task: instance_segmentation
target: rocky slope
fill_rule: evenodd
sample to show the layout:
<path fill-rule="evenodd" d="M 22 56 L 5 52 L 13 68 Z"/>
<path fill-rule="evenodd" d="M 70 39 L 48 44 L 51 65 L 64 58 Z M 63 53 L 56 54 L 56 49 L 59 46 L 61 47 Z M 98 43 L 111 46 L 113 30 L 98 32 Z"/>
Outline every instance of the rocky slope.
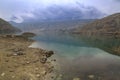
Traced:
<path fill-rule="evenodd" d="M 80 28 L 75 32 L 78 32 L 83 34 L 96 35 L 97 34 L 102 35 L 100 34 L 105 35 L 119 35 L 120 33 L 120 13 L 117 13 L 109 16 L 95 21 L 85 25 L 81 28 Z"/>
<path fill-rule="evenodd" d="M 0 18 L 0 34 L 6 34 L 11 33 L 20 32 L 20 30 L 12 26 L 11 24 Z"/>
<path fill-rule="evenodd" d="M 33 42 L 33 40 L 26 38 L 20 35 L 1 35 L 0 38 L 0 80 L 54 80 L 54 78 L 56 78 L 54 74 L 55 74 L 54 69 L 55 71 L 55 67 L 52 63 L 56 61 L 52 61 L 52 57 L 51 60 L 49 57 L 53 55 L 53 51 L 48 51 L 36 48 L 27 47 Z"/>

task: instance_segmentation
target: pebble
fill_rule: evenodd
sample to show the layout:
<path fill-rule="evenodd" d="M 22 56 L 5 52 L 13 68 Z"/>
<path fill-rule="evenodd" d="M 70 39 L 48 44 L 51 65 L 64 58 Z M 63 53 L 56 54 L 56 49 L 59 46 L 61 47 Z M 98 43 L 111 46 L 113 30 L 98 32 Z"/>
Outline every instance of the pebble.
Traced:
<path fill-rule="evenodd" d="M 2 73 L 1 76 L 5 76 L 5 73 Z"/>
<path fill-rule="evenodd" d="M 55 63 L 56 59 L 54 59 L 50 61 L 54 61 Z"/>
<path fill-rule="evenodd" d="M 92 75 L 87 76 L 91 79 L 92 79 L 96 76 Z"/>
<path fill-rule="evenodd" d="M 45 71 L 41 72 L 41 74 L 46 75 L 47 73 L 48 72 Z"/>
<path fill-rule="evenodd" d="M 12 76 L 12 78 L 15 78 L 15 76 Z"/>
<path fill-rule="evenodd" d="M 62 80 L 63 75 L 61 73 L 57 78 L 57 80 Z"/>
<path fill-rule="evenodd" d="M 35 68 L 35 70 L 39 70 L 39 68 Z"/>
<path fill-rule="evenodd" d="M 5 60 L 5 62 L 9 62 L 9 60 Z"/>
<path fill-rule="evenodd" d="M 13 56 L 17 56 L 16 52 L 15 54 L 14 52 Z"/>
<path fill-rule="evenodd" d="M 9 72 L 14 72 L 14 70 L 10 70 Z"/>
<path fill-rule="evenodd" d="M 38 77 L 40 77 L 40 74 L 35 75 Z"/>
<path fill-rule="evenodd" d="M 28 61 L 25 63 L 30 64 L 30 62 Z"/>
<path fill-rule="evenodd" d="M 73 78 L 73 80 L 80 80 L 80 78 Z"/>

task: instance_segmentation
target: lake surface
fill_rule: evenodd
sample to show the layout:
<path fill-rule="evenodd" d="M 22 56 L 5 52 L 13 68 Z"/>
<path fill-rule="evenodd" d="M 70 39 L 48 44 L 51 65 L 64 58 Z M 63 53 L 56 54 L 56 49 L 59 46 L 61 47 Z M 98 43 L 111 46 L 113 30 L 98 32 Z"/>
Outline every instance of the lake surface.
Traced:
<path fill-rule="evenodd" d="M 112 44 L 113 47 L 115 45 L 120 46 L 119 41 L 112 40 L 112 43 L 108 41 L 110 41 L 109 39 L 107 42 L 104 40 L 101 41 L 97 39 L 96 40 L 92 40 L 87 38 L 84 38 L 80 36 L 76 35 L 63 34 L 49 33 L 41 33 L 41 34 L 33 38 L 37 41 L 30 46 L 44 49 L 48 50 L 52 50 L 56 53 L 55 58 L 56 56 L 57 61 L 60 65 L 60 69 L 59 73 L 62 74 L 61 79 L 62 80 L 73 80 L 75 78 L 80 78 L 75 80 L 80 80 L 115 80 L 120 80 L 120 57 L 116 55 L 112 55 L 112 53 L 108 53 L 110 52 L 106 49 Z"/>

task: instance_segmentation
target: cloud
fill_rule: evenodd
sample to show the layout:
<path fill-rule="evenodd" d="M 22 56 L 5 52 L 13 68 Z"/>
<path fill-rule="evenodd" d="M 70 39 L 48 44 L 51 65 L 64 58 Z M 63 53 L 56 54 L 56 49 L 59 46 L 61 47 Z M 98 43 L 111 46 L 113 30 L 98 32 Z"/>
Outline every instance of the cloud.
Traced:
<path fill-rule="evenodd" d="M 115 1 L 120 2 L 120 0 L 112 0 Z"/>
<path fill-rule="evenodd" d="M 86 6 L 85 6 L 77 2 L 76 2 L 74 6 L 60 5 L 53 4 L 53 5 L 48 6 L 45 8 L 44 9 L 38 8 L 33 11 L 29 12 L 24 11 L 22 14 L 18 15 L 13 15 L 11 19 L 12 20 L 18 22 L 27 21 L 25 22 L 30 21 L 39 21 L 54 20 L 71 20 L 75 19 L 73 20 L 78 19 L 93 19 L 100 18 L 104 16 L 105 15 L 94 7 Z"/>
<path fill-rule="evenodd" d="M 120 1 L 118 0 L 86 0 L 0 0 L 0 18 L 2 18 L 9 21 L 11 20 L 16 22 L 20 22 L 28 20 L 36 20 L 41 19 L 39 20 L 52 19 L 71 19 L 94 18 L 98 18 L 103 16 L 103 13 L 110 14 L 117 12 L 120 12 L 120 8 L 119 7 L 120 3 L 116 1 Z"/>

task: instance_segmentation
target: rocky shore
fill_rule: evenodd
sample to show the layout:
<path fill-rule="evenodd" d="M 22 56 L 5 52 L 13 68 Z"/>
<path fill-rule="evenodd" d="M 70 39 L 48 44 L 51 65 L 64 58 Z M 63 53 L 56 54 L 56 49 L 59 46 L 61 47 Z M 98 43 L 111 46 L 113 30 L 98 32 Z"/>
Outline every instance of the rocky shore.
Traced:
<path fill-rule="evenodd" d="M 33 40 L 26 38 L 20 35 L 1 35 L 0 38 L 0 80 L 54 80 L 55 76 L 55 70 L 54 72 L 55 67 L 52 63 L 52 61 L 56 61 L 55 59 L 53 60 L 48 57 L 50 57 L 55 53 L 52 51 L 48 51 L 37 48 L 31 48 L 27 46 L 29 46 L 34 42 Z"/>

